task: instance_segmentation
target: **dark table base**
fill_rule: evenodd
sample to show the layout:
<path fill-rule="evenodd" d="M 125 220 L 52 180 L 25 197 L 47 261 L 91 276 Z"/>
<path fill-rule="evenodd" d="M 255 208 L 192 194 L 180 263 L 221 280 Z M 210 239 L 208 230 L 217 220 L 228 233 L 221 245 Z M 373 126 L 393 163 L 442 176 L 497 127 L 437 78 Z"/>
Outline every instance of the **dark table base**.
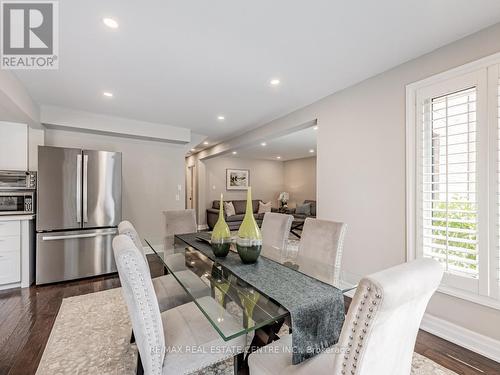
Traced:
<path fill-rule="evenodd" d="M 302 231 L 303 229 L 304 224 L 304 220 L 299 220 L 301 221 L 296 221 L 292 222 L 292 224 L 290 232 L 291 233 L 299 239 L 301 238 L 301 234 L 298 233 L 298 231 Z"/>

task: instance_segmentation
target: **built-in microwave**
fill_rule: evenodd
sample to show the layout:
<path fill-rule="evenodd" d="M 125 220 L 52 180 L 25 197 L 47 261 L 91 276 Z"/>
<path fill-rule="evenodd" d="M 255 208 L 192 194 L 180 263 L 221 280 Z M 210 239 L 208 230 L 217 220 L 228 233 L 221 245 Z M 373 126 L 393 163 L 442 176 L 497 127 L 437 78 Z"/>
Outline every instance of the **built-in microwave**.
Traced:
<path fill-rule="evenodd" d="M 35 191 L 10 191 L 0 190 L 0 215 L 11 215 L 30 214 L 34 214 L 34 207 Z"/>
<path fill-rule="evenodd" d="M 2 170 L 0 173 L 0 215 L 8 215 L 31 214 L 35 214 L 35 195 L 37 180 L 36 172 L 24 171 L 18 171 Z"/>
<path fill-rule="evenodd" d="M 0 170 L 0 190 L 36 190 L 37 179 L 36 172 L 30 171 L 18 171 L 4 170 Z"/>

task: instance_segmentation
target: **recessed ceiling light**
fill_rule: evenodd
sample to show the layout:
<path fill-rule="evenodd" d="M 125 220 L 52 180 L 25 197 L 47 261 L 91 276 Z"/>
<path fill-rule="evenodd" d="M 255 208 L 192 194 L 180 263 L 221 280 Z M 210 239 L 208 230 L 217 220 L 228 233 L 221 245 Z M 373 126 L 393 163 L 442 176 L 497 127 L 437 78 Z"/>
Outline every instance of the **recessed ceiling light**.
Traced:
<path fill-rule="evenodd" d="M 108 27 L 113 29 L 117 29 L 119 26 L 118 22 L 114 19 L 112 18 L 107 17 L 103 18 L 103 23 Z"/>
<path fill-rule="evenodd" d="M 103 96 L 108 97 L 113 97 L 113 93 L 109 92 L 103 92 Z"/>
<path fill-rule="evenodd" d="M 203 143 L 204 145 L 208 145 L 210 143 L 208 141 L 204 141 Z"/>
<path fill-rule="evenodd" d="M 309 151 L 310 153 L 314 153 L 315 152 L 314 149 L 310 149 Z"/>
<path fill-rule="evenodd" d="M 276 159 L 281 159 L 281 156 L 277 156 Z"/>
<path fill-rule="evenodd" d="M 270 84 L 273 86 L 276 86 L 280 84 L 280 80 L 276 78 L 270 80 Z"/>
<path fill-rule="evenodd" d="M 221 115 L 220 114 L 217 118 L 217 119 L 223 121 L 221 120 L 225 120 L 225 116 Z"/>
<path fill-rule="evenodd" d="M 267 143 L 265 142 L 261 142 L 261 146 L 265 147 L 266 145 L 267 147 Z"/>
<path fill-rule="evenodd" d="M 232 154 L 235 155 L 237 154 L 237 151 L 233 151 Z"/>
<path fill-rule="evenodd" d="M 318 130 L 318 126 L 314 126 L 313 129 L 314 130 Z"/>

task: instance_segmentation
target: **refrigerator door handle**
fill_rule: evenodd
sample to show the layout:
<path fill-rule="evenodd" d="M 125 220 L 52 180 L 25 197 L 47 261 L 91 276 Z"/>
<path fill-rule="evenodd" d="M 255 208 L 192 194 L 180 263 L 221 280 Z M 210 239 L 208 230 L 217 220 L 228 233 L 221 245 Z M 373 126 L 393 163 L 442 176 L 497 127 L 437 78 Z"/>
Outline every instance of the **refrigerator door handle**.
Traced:
<path fill-rule="evenodd" d="M 82 165 L 82 158 L 81 154 L 78 154 L 76 164 L 77 162 L 76 169 L 76 209 L 77 223 L 81 223 L 82 215 L 81 208 L 82 210 L 82 191 L 81 193 L 82 185 L 81 177 L 82 175 L 81 171 Z"/>
<path fill-rule="evenodd" d="M 43 235 L 42 240 L 46 241 L 65 240 L 69 239 L 88 238 L 93 238 L 101 236 L 111 235 L 115 235 L 117 231 L 107 231 L 105 232 L 96 233 L 82 234 L 69 235 L 55 236 L 44 236 Z"/>
<path fill-rule="evenodd" d="M 84 223 L 88 222 L 88 169 L 88 155 L 84 154 L 83 157 L 83 221 Z"/>

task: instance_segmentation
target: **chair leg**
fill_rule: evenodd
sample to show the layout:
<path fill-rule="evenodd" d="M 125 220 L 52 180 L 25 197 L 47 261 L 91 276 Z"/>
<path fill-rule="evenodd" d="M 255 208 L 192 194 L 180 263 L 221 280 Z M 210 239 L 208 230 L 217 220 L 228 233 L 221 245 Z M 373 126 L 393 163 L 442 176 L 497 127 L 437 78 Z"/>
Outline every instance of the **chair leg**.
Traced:
<path fill-rule="evenodd" d="M 293 229 L 289 232 L 298 238 L 299 239 L 301 239 L 301 234 L 298 234 L 298 231 L 295 229 Z"/>
<path fill-rule="evenodd" d="M 136 375 L 144 375 L 144 371 L 140 355 L 139 351 L 138 353 L 137 360 L 137 364 Z"/>
<path fill-rule="evenodd" d="M 248 356 L 253 352 L 264 346 L 268 345 L 274 341 L 279 339 L 278 333 L 285 322 L 285 319 L 281 319 L 258 329 L 254 332 L 254 336 L 250 345 L 244 358 L 244 362 L 248 362 Z"/>
<path fill-rule="evenodd" d="M 130 341 L 131 344 L 135 343 L 135 338 L 133 330 L 132 331 Z"/>

